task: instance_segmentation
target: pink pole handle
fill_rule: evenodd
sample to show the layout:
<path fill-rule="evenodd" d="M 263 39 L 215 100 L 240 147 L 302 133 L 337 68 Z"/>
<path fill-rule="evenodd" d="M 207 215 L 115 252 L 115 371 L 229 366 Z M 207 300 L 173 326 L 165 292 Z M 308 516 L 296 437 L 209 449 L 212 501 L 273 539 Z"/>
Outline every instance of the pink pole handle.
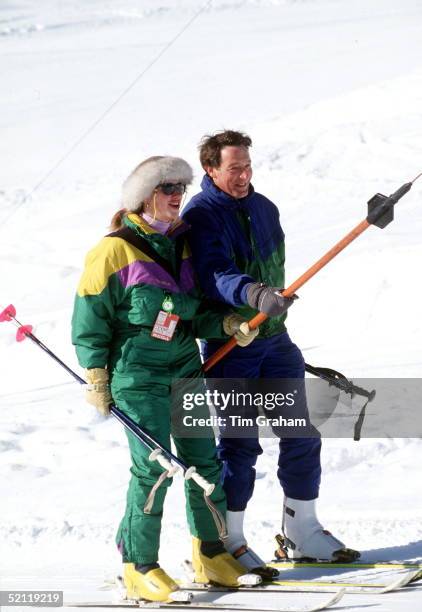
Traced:
<path fill-rule="evenodd" d="M 11 321 L 16 315 L 16 311 L 15 307 L 11 304 L 5 308 L 0 314 L 0 322 L 9 321 Z"/>

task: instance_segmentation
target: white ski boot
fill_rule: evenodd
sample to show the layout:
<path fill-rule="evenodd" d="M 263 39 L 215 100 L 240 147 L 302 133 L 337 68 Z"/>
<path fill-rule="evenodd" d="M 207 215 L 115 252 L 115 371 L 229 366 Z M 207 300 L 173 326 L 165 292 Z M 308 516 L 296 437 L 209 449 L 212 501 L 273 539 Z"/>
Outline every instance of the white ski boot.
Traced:
<path fill-rule="evenodd" d="M 323 528 L 316 515 L 316 499 L 310 500 L 298 500 L 286 497 L 284 503 L 282 528 L 284 536 L 284 544 L 288 557 L 295 560 L 304 559 L 337 562 L 351 562 L 360 557 L 360 553 L 354 550 L 346 548 L 343 542 L 334 537 L 331 533 Z"/>
<path fill-rule="evenodd" d="M 226 516 L 226 524 L 228 535 L 224 542 L 225 547 L 228 552 L 232 554 L 237 561 L 250 572 L 258 574 L 265 580 L 270 580 L 278 575 L 278 571 L 274 568 L 268 566 L 252 549 L 248 547 L 246 539 L 244 535 L 243 527 L 245 511 L 227 511 Z"/>

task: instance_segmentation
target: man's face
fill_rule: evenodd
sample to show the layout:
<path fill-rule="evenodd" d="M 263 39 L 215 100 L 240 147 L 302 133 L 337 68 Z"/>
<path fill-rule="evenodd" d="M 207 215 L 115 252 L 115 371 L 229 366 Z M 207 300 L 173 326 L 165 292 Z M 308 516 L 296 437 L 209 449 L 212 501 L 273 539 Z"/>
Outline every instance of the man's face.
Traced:
<path fill-rule="evenodd" d="M 247 196 L 252 175 L 251 159 L 247 148 L 242 146 L 226 146 L 221 151 L 221 162 L 218 168 L 207 167 L 206 170 L 216 186 L 226 193 L 237 199 Z"/>

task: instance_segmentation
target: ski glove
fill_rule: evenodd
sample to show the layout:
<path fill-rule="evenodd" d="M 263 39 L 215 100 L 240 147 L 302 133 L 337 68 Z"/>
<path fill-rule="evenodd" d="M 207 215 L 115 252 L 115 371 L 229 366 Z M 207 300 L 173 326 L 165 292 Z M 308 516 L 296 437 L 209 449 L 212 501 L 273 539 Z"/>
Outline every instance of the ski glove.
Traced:
<path fill-rule="evenodd" d="M 230 336 L 234 336 L 239 346 L 244 347 L 249 345 L 259 333 L 259 328 L 254 329 L 250 329 L 245 318 L 235 313 L 230 314 L 225 316 L 223 322 L 223 328 L 225 333 Z"/>
<path fill-rule="evenodd" d="M 109 407 L 113 400 L 110 391 L 108 370 L 101 368 L 86 369 L 86 376 L 88 383 L 85 397 L 87 402 L 92 405 L 104 416 L 107 416 L 111 413 Z"/>
<path fill-rule="evenodd" d="M 281 315 L 286 312 L 288 308 L 292 305 L 296 297 L 285 297 L 280 294 L 281 288 L 269 287 L 262 283 L 256 283 L 251 283 L 247 289 L 247 301 L 250 306 L 265 314 L 269 317 L 273 317 Z"/>

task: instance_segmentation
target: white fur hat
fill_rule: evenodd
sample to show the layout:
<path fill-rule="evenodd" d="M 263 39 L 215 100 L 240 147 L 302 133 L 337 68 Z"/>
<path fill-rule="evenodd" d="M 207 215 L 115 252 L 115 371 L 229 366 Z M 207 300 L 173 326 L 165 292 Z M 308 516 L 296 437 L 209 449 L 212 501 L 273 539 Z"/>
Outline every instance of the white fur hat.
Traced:
<path fill-rule="evenodd" d="M 151 195 L 156 186 L 165 182 L 181 182 L 189 185 L 193 179 L 193 171 L 189 164 L 181 158 L 168 156 L 153 156 L 140 163 L 132 172 L 124 182 L 122 188 L 122 204 L 125 209 L 132 212 L 138 210 L 146 198 Z"/>

